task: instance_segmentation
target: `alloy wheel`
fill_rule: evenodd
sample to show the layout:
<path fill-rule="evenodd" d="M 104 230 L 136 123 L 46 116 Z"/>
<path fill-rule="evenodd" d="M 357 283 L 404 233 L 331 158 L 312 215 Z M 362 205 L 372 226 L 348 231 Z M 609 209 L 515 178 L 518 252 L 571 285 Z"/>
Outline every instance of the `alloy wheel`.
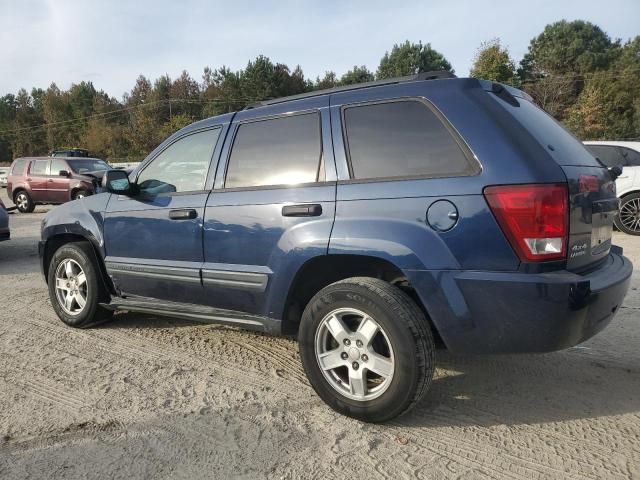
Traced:
<path fill-rule="evenodd" d="M 19 193 L 16 198 L 16 205 L 20 211 L 24 211 L 27 210 L 28 206 L 28 198 L 25 193 Z"/>
<path fill-rule="evenodd" d="M 359 310 L 351 308 L 341 308 L 328 313 L 320 323 L 315 335 L 315 349 L 316 359 L 324 377 L 333 388 L 345 397 L 359 401 L 367 401 L 379 397 L 387 390 L 393 377 L 395 366 L 393 349 L 386 333 L 379 323 L 369 315 Z"/>
<path fill-rule="evenodd" d="M 56 297 L 59 304 L 64 311 L 70 315 L 79 315 L 82 311 L 87 303 L 88 287 L 85 273 L 79 264 L 75 260 L 68 258 L 59 263 L 55 275 L 55 281 Z"/>
<path fill-rule="evenodd" d="M 631 231 L 636 232 L 640 231 L 640 198 L 633 198 L 623 203 L 620 209 L 619 216 L 620 223 L 626 228 Z"/>

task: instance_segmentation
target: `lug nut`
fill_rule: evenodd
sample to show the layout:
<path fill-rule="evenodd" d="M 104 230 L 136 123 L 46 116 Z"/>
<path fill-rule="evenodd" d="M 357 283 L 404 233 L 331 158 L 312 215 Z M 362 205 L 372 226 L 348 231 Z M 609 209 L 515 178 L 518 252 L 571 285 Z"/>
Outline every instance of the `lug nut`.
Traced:
<path fill-rule="evenodd" d="M 361 357 L 362 361 L 366 362 L 367 360 L 368 362 L 368 356 L 365 354 L 364 353 Z"/>
<path fill-rule="evenodd" d="M 346 352 L 342 352 L 341 354 L 341 358 L 344 360 L 346 360 L 348 358 L 348 354 Z"/>
<path fill-rule="evenodd" d="M 357 347 L 362 347 L 363 344 L 361 340 L 357 340 L 356 343 Z"/>
<path fill-rule="evenodd" d="M 360 365 L 356 362 L 353 362 L 352 366 L 354 370 L 358 370 L 359 366 Z"/>
<path fill-rule="evenodd" d="M 344 341 L 344 345 L 347 346 L 349 346 L 351 343 L 349 339 L 345 339 Z"/>

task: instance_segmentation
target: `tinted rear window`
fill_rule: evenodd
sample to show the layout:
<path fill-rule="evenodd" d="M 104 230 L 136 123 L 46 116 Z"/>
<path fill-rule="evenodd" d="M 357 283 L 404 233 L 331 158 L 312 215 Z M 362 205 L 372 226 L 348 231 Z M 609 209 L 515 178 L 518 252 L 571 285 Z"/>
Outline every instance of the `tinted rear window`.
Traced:
<path fill-rule="evenodd" d="M 570 133 L 558 122 L 545 112 L 529 101 L 522 98 L 518 99 L 519 106 L 513 106 L 504 101 L 498 100 L 516 119 L 550 154 L 558 165 L 603 167 L 586 149 L 584 145 Z"/>
<path fill-rule="evenodd" d="M 624 159 L 620 153 L 620 152 L 615 146 L 595 145 L 587 145 L 586 148 L 605 165 L 608 167 L 611 167 L 624 164 Z"/>
<path fill-rule="evenodd" d="M 225 188 L 277 185 L 316 182 L 319 177 L 319 169 L 322 150 L 321 145 L 320 120 L 318 113 L 312 113 L 252 122 L 240 125 L 233 145 L 225 182 Z"/>
<path fill-rule="evenodd" d="M 626 147 L 619 147 L 619 149 L 624 158 L 624 166 L 640 166 L 640 152 L 631 149 Z"/>
<path fill-rule="evenodd" d="M 352 178 L 361 179 L 428 176 L 435 177 L 471 175 L 478 171 L 477 165 L 471 162 L 463 150 L 462 146 L 435 112 L 422 102 L 409 100 L 348 107 L 344 108 L 344 119 L 346 138 L 348 147 Z"/>
<path fill-rule="evenodd" d="M 11 172 L 12 175 L 21 175 L 23 174 L 25 165 L 27 161 L 23 159 L 19 160 L 15 162 Z"/>

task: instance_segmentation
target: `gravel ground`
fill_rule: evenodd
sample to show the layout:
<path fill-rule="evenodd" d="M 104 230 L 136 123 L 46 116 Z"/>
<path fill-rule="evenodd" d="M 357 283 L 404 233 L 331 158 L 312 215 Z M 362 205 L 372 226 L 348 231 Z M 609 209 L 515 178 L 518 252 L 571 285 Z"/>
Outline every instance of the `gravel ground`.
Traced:
<path fill-rule="evenodd" d="M 53 313 L 37 261 L 38 228 L 46 208 L 39 207 L 34 215 L 11 214 L 12 240 L 0 245 L 0 478 L 284 478 L 572 478 L 577 479 L 640 478 L 640 275 L 635 271 L 631 291 L 613 323 L 597 337 L 568 351 L 542 355 L 498 356 L 460 356 L 438 352 L 436 379 L 428 396 L 409 414 L 386 425 L 368 425 L 339 416 L 323 404 L 306 381 L 294 341 L 226 328 L 138 314 L 118 314 L 112 322 L 91 330 L 74 330 L 63 325 Z M 640 266 L 640 239 L 615 233 L 615 239 Z"/>

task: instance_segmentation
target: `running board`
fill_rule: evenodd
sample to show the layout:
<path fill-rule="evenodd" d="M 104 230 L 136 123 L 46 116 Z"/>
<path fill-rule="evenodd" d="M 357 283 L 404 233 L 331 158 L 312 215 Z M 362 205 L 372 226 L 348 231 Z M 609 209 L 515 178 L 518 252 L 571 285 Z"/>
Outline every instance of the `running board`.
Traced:
<path fill-rule="evenodd" d="M 113 299 L 108 303 L 100 303 L 102 307 L 116 311 L 127 311 L 168 316 L 201 322 L 225 325 L 263 332 L 277 335 L 281 334 L 281 321 L 272 318 L 248 314 L 240 312 L 184 303 L 163 301 L 155 299 L 142 297 L 130 297 L 124 298 L 118 297 Z"/>

